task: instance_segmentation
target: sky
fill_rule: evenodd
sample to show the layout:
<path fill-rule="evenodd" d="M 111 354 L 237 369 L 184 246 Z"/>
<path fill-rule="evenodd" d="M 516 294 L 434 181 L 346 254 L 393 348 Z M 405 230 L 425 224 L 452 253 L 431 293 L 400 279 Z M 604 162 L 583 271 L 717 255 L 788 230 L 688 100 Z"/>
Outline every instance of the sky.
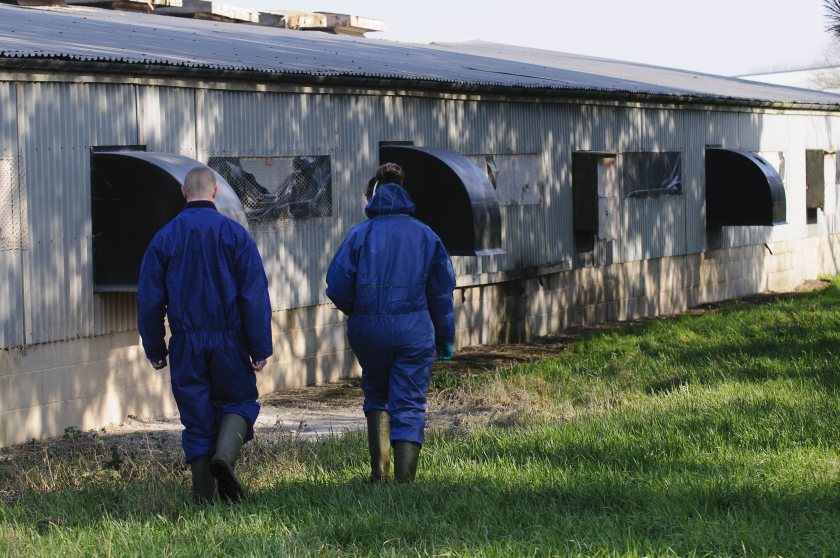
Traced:
<path fill-rule="evenodd" d="M 834 61 L 840 60 L 840 46 L 834 45 L 826 28 L 828 22 L 822 0 L 595 0 L 388 0 L 218 0 L 222 3 L 266 11 L 275 10 L 323 11 L 371 17 L 386 21 L 387 31 L 366 34 L 369 39 L 422 43 L 479 40 L 651 64 L 723 75 L 748 74 L 825 65 L 835 51 Z"/>

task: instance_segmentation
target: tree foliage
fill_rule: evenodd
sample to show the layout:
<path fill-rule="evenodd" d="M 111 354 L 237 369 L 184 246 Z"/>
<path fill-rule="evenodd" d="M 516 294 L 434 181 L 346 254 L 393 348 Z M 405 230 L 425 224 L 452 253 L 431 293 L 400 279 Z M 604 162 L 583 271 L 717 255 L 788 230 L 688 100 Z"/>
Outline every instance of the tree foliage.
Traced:
<path fill-rule="evenodd" d="M 840 0 L 824 0 L 823 4 L 827 12 L 827 17 L 829 22 L 826 29 L 835 37 L 833 38 L 840 40 Z"/>

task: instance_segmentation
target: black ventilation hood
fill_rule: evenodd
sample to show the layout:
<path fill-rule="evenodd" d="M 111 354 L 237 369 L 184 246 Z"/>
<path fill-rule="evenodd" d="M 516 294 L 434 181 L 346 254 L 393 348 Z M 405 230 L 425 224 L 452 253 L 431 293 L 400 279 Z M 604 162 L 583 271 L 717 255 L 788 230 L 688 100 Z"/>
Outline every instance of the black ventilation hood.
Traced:
<path fill-rule="evenodd" d="M 416 206 L 415 217 L 429 226 L 441 239 L 451 255 L 466 256 L 480 256 L 505 253 L 501 246 L 501 215 L 495 191 L 488 177 L 477 165 L 459 153 L 443 149 L 402 145 L 383 145 L 379 151 L 380 165 L 389 162 L 399 164 L 405 171 L 405 187 Z"/>
<path fill-rule="evenodd" d="M 776 169 L 761 157 L 749 151 L 717 148 L 707 148 L 705 152 L 706 190 L 706 227 L 733 226 L 768 226 L 784 224 L 786 220 L 786 202 L 784 186 Z"/>
<path fill-rule="evenodd" d="M 94 290 L 98 292 L 111 291 L 136 291 L 142 257 L 154 234 L 180 212 L 186 204 L 181 189 L 188 171 L 203 164 L 188 157 L 166 153 L 138 151 L 106 151 L 92 153 L 91 170 L 91 197 L 93 248 Z M 244 209 L 234 191 L 222 177 L 216 174 L 218 190 L 215 205 L 220 212 L 247 226 Z"/>

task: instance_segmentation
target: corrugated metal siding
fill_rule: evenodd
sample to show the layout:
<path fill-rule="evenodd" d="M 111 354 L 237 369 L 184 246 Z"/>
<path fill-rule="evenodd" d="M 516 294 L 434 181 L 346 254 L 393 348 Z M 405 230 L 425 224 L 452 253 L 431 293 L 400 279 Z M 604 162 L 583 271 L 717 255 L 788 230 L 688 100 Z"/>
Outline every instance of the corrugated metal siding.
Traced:
<path fill-rule="evenodd" d="M 840 150 L 840 118 L 832 116 L 833 117 L 826 117 L 826 124 L 829 130 L 829 149 L 834 150 L 836 163 L 835 182 L 833 189 L 826 195 L 827 202 L 834 202 L 827 205 L 825 213 L 823 216 L 825 219 L 827 232 L 834 234 L 840 232 L 840 180 L 837 179 L 840 174 L 840 153 L 836 152 Z"/>
<path fill-rule="evenodd" d="M 683 192 L 685 208 L 686 253 L 697 253 L 706 250 L 705 204 L 705 146 L 710 143 L 719 143 L 709 139 L 709 135 L 713 133 L 709 125 L 709 113 L 698 111 L 684 111 L 683 116 L 683 140 L 685 151 L 683 157 Z"/>
<path fill-rule="evenodd" d="M 619 179 L 622 183 L 621 187 L 622 197 L 620 206 L 622 226 L 620 236 L 621 260 L 626 261 L 686 254 L 685 210 L 686 206 L 685 181 L 683 181 L 683 194 L 639 197 L 623 197 L 626 190 L 623 180 L 623 158 L 619 157 Z M 674 151 L 681 153 L 681 166 L 684 162 L 685 152 L 683 141 L 683 116 L 680 111 L 630 108 L 618 110 L 618 128 L 619 148 L 621 153 L 638 151 L 649 152 L 661 152 Z M 682 165 L 682 177 L 686 176 L 686 170 Z"/>
<path fill-rule="evenodd" d="M 413 141 L 417 146 L 443 148 L 448 148 L 445 102 L 436 99 L 384 96 L 334 96 L 337 133 L 336 159 L 343 187 L 336 191 L 335 199 L 340 211 L 334 227 L 339 243 L 351 226 L 365 219 L 363 196 L 364 189 L 369 179 L 379 165 L 379 143 L 390 141 Z"/>
<path fill-rule="evenodd" d="M 568 131 L 573 151 L 598 151 L 612 153 L 617 153 L 618 147 L 617 137 L 622 130 L 615 120 L 619 109 L 594 105 L 569 105 L 562 108 L 562 112 L 567 113 L 570 120 Z"/>
<path fill-rule="evenodd" d="M 790 115 L 786 118 L 775 115 L 765 115 L 761 121 L 762 125 L 761 151 L 783 151 L 785 159 L 784 184 L 786 199 L 786 225 L 773 227 L 769 239 L 776 241 L 808 237 L 806 202 L 806 172 L 805 168 L 806 150 L 813 140 L 815 117 L 808 115 Z M 751 231 L 753 233 L 744 239 L 756 245 L 765 241 L 760 232 Z M 828 138 L 818 139 L 820 143 Z M 742 126 L 748 125 L 742 121 Z M 816 133 L 823 137 L 823 133 Z"/>
<path fill-rule="evenodd" d="M 840 118 L 815 115 L 767 115 L 552 104 L 487 103 L 391 96 L 307 95 L 107 85 L 23 83 L 21 132 L 25 140 L 20 161 L 27 180 L 31 249 L 22 253 L 24 263 L 16 265 L 11 252 L 1 254 L 0 310 L 7 315 L 22 313 L 23 305 L 15 302 L 25 271 L 31 279 L 25 342 L 32 343 L 129 330 L 135 328 L 135 295 L 93 295 L 90 255 L 89 146 L 145 143 L 150 150 L 179 152 L 205 162 L 209 156 L 252 156 L 331 155 L 333 168 L 333 217 L 301 221 L 253 232 L 266 263 L 275 310 L 325 303 L 323 280 L 328 263 L 349 228 L 363 218 L 362 188 L 377 165 L 379 141 L 414 141 L 416 145 L 447 148 L 466 154 L 539 154 L 543 186 L 541 204 L 502 206 L 504 257 L 453 258 L 458 274 L 482 273 L 574 260 L 571 188 L 571 155 L 576 149 L 608 152 L 677 150 L 682 153 L 683 195 L 621 199 L 621 234 L 610 255 L 596 249 L 595 264 L 698 252 L 705 248 L 704 197 L 704 150 L 707 143 L 754 150 L 786 150 L 789 225 L 778 227 L 725 227 L 724 247 L 815 233 L 804 225 L 804 150 L 824 141 L 827 149 L 840 144 Z M 0 149 L 14 151 L 17 134 L 13 116 L 0 116 Z M 0 342 L 19 344 L 21 326 L 6 319 L 0 332 Z M 0 102 L 14 106 L 14 86 L 0 84 Z M 827 229 L 839 229 L 837 212 L 826 221 Z"/>
<path fill-rule="evenodd" d="M 137 300 L 135 293 L 96 293 L 93 297 L 93 303 L 94 335 L 103 335 L 112 333 L 137 330 L 137 314 L 136 310 Z"/>
<path fill-rule="evenodd" d="M 840 224 L 840 203 L 838 203 L 840 196 L 837 177 L 839 167 L 837 162 L 840 157 L 837 152 L 837 142 L 840 135 L 840 128 L 837 122 L 830 118 L 825 120 L 828 130 L 829 140 L 827 150 L 834 151 L 835 161 L 833 180 L 826 183 L 826 189 L 825 206 L 819 217 L 822 227 L 819 234 L 836 234 L 840 228 L 837 224 Z"/>
<path fill-rule="evenodd" d="M 7 348 L 23 344 L 24 319 L 22 297 L 21 251 L 13 250 L 0 251 L 0 348 Z"/>
<path fill-rule="evenodd" d="M 22 251 L 18 249 L 0 250 L 0 347 L 9 347 L 24 344 L 24 330 L 22 258 Z M 11 176 L 6 177 L 8 181 L 9 194 L 13 195 L 17 191 L 19 196 L 17 162 L 17 117 L 16 104 L 17 100 L 15 84 L 8 82 L 0 82 L 0 106 L 8 107 L 0 113 L 0 158 L 7 160 L 6 171 L 10 171 Z"/>
<path fill-rule="evenodd" d="M 364 212 L 363 193 L 368 180 L 379 164 L 378 149 L 378 141 L 402 139 L 402 131 L 396 131 L 389 123 L 393 119 L 393 107 L 386 105 L 386 98 L 373 96 L 340 96 L 335 99 L 337 127 L 336 162 L 335 167 L 336 179 L 334 193 L 333 198 L 337 217 L 332 229 L 332 245 L 337 247 L 343 239 L 350 227 L 365 218 Z"/>
<path fill-rule="evenodd" d="M 624 198 L 622 205 L 622 230 L 621 234 L 623 250 L 622 261 L 631 261 L 677 255 L 685 253 L 685 230 L 684 226 L 685 202 L 683 195 L 663 195 L 658 196 L 635 198 Z"/>
<path fill-rule="evenodd" d="M 630 108 L 620 107 L 615 109 L 613 124 L 616 128 L 616 136 L 619 153 L 627 151 L 637 151 L 641 149 L 642 133 L 643 128 L 642 119 L 645 111 L 635 108 Z M 622 171 L 619 167 L 619 173 Z"/>
<path fill-rule="evenodd" d="M 362 193 L 367 182 L 379 163 L 379 141 L 412 141 L 416 146 L 452 149 L 452 137 L 458 133 L 458 127 L 452 125 L 452 103 L 435 99 L 385 96 L 342 96 L 337 98 L 338 144 L 336 157 L 341 166 L 340 170 L 344 186 L 340 193 L 340 218 L 333 229 L 334 247 L 338 246 L 351 226 L 365 219 Z M 457 274 L 477 273 L 486 258 L 470 258 L 452 257 Z"/>
<path fill-rule="evenodd" d="M 831 151 L 835 150 L 837 145 L 836 126 L 836 117 L 825 115 L 801 115 L 803 130 L 795 132 L 791 130 L 793 137 L 801 138 L 803 146 L 802 150 L 803 167 L 802 174 L 803 192 L 805 192 L 805 186 L 807 179 L 804 168 L 805 150 L 820 150 Z M 819 236 L 836 232 L 838 228 L 837 202 L 838 194 L 836 184 L 826 183 L 825 206 L 823 210 L 817 212 L 817 224 L 805 224 L 805 236 Z M 803 204 L 803 213 L 806 211 Z M 834 179 L 836 181 L 836 169 Z"/>
<path fill-rule="evenodd" d="M 138 143 L 146 145 L 148 151 L 175 153 L 196 159 L 196 132 L 195 109 L 196 93 L 194 89 L 167 87 L 137 87 L 137 107 L 139 136 Z"/>
<path fill-rule="evenodd" d="M 136 87 L 135 92 L 137 99 L 137 111 L 139 136 L 136 142 L 145 145 L 148 151 L 175 153 L 195 158 L 196 147 L 195 136 L 195 91 L 191 89 L 167 87 Z M 136 295 L 132 293 L 100 293 L 93 295 L 93 307 L 94 335 L 136 330 Z"/>
<path fill-rule="evenodd" d="M 804 139 L 803 159 L 804 166 L 804 150 L 815 150 L 836 151 L 838 143 L 837 129 L 837 117 L 825 115 L 813 115 L 808 118 L 806 128 L 809 132 Z M 826 183 L 825 204 L 824 210 L 818 212 L 817 225 L 807 225 L 807 235 L 812 236 L 828 234 L 838 230 L 838 217 L 837 208 L 838 188 L 836 182 L 836 169 L 832 179 L 836 184 Z M 803 184 L 807 181 L 803 165 Z M 838 155 L 835 154 L 835 162 Z"/>
<path fill-rule="evenodd" d="M 543 178 L 546 184 L 543 211 L 547 263 L 552 264 L 571 260 L 574 254 L 572 200 L 572 172 L 570 155 L 577 145 L 578 135 L 574 133 L 576 118 L 583 108 L 547 104 L 542 107 L 541 151 L 543 162 Z"/>
<path fill-rule="evenodd" d="M 639 147 L 641 151 L 683 151 L 683 111 L 660 109 L 639 109 L 639 117 L 641 125 Z"/>
<path fill-rule="evenodd" d="M 385 141 L 413 141 L 417 146 L 447 148 L 446 106 L 442 100 L 409 97 L 344 95 L 334 97 L 337 138 L 335 147 L 336 175 L 339 181 L 334 182 L 334 202 L 337 208 L 336 218 L 329 231 L 331 246 L 326 252 L 327 260 L 319 275 L 323 287 L 327 264 L 351 227 L 365 219 L 363 193 L 369 179 L 379 164 L 379 143 Z"/>
<path fill-rule="evenodd" d="M 749 129 L 749 121 L 746 114 L 736 112 L 723 114 L 727 119 L 727 141 L 722 144 L 723 147 L 735 149 L 743 149 L 754 151 L 761 147 L 760 142 Z M 721 248 L 727 248 L 752 244 L 758 241 L 766 242 L 773 232 L 773 227 L 752 227 L 730 226 L 721 228 Z M 734 133 L 729 132 L 734 129 Z M 788 211 L 790 206 L 788 202 Z"/>
<path fill-rule="evenodd" d="M 575 247 L 573 221 L 572 176 L 572 156 L 575 151 L 591 151 L 618 154 L 618 134 L 627 132 L 615 121 L 620 109 L 592 105 L 573 105 L 553 106 L 547 105 L 543 108 L 547 117 L 543 119 L 550 128 L 548 132 L 561 139 L 560 150 L 552 155 L 556 170 L 554 178 L 556 185 L 552 188 L 555 197 L 547 201 L 546 229 L 549 233 L 547 248 L 549 263 L 555 264 L 567 261 L 572 262 L 575 258 Z M 602 263 L 613 260 L 615 247 L 621 245 L 622 237 L 606 246 L 596 243 L 592 261 Z M 560 239 L 556 243 L 552 239 Z"/>
<path fill-rule="evenodd" d="M 0 249 L 0 348 L 22 345 L 24 341 L 24 322 L 23 301 L 22 250 L 11 249 Z M 16 104 L 17 100 L 15 83 L 0 82 L 0 106 L 7 108 L 0 112 L 0 159 L 6 159 L 5 171 L 10 171 L 11 176 L 6 177 L 9 182 L 5 185 L 10 189 L 9 194 L 13 195 L 17 190 L 19 198 L 19 181 L 17 165 L 17 123 Z"/>
<path fill-rule="evenodd" d="M 467 155 L 524 154 L 542 154 L 544 149 L 543 139 L 545 126 L 542 115 L 542 105 L 537 103 L 478 102 L 474 101 L 450 101 L 448 105 L 449 125 L 449 149 Z M 547 263 L 545 224 L 546 191 L 544 171 L 541 167 L 539 175 L 541 183 L 540 204 L 501 206 L 503 255 L 455 259 L 456 272 L 466 274 L 508 270 L 539 265 Z"/>
<path fill-rule="evenodd" d="M 117 145 L 137 142 L 134 95 L 131 87 L 115 85 L 31 83 L 24 85 L 22 125 L 25 139 L 23 148 L 29 215 L 30 248 L 27 254 L 30 281 L 27 328 L 27 343 L 35 343 L 89 336 L 94 332 L 92 293 L 89 148 L 93 145 Z"/>
<path fill-rule="evenodd" d="M 707 236 L 705 221 L 705 150 L 707 146 L 716 146 L 733 149 L 743 149 L 741 125 L 742 119 L 741 113 L 688 110 L 683 112 L 683 132 L 685 149 L 683 178 L 684 184 L 686 244 L 686 253 L 696 253 L 706 250 Z M 723 228 L 722 237 L 726 238 L 728 226 Z"/>
<path fill-rule="evenodd" d="M 466 154 L 502 154 L 535 153 L 539 148 L 540 129 L 542 125 L 540 103 L 480 102 L 473 101 L 465 102 L 450 102 L 450 118 L 449 135 L 451 149 Z"/>
<path fill-rule="evenodd" d="M 331 155 L 333 168 L 332 187 L 335 193 L 345 188 L 336 169 L 334 148 L 336 135 L 334 97 L 319 95 L 302 95 L 224 91 L 199 91 L 197 99 L 198 158 L 203 161 L 212 156 L 243 156 L 258 157 L 308 155 Z M 271 228 L 251 231 L 263 257 L 269 281 L 273 309 L 295 308 L 323 302 L 323 274 L 336 247 L 331 231 L 336 222 L 335 207 L 333 216 L 296 221 Z"/>

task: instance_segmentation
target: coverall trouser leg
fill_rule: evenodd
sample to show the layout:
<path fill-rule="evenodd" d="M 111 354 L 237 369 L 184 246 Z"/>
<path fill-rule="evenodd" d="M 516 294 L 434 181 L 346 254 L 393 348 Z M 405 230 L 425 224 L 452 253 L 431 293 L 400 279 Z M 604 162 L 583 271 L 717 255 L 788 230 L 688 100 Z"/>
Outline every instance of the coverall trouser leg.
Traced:
<path fill-rule="evenodd" d="M 170 374 L 173 393 L 184 429 L 182 436 L 182 444 L 187 464 L 202 456 L 213 456 L 215 449 L 217 432 L 223 416 L 227 414 L 238 414 L 248 422 L 248 434 L 246 440 L 253 436 L 253 425 L 259 413 L 258 394 L 255 375 L 250 366 L 250 360 L 240 334 L 233 332 L 193 332 L 173 335 L 170 341 Z"/>
<path fill-rule="evenodd" d="M 365 412 L 384 410 L 388 412 L 390 419 L 390 441 L 408 441 L 423 445 L 426 408 L 426 393 L 434 360 L 434 332 L 428 314 L 416 313 L 408 315 L 388 316 L 366 316 L 348 325 L 348 339 L 362 367 L 362 384 Z"/>

